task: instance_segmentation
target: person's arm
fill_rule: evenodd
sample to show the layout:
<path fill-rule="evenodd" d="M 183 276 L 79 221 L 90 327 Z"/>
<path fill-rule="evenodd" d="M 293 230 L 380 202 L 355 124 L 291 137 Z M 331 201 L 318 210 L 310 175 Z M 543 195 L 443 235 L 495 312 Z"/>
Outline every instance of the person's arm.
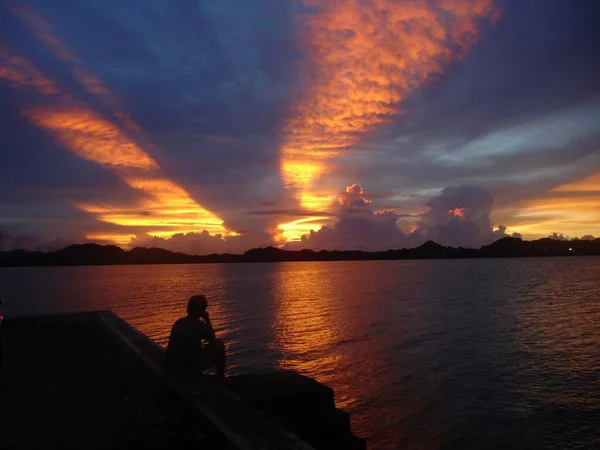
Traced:
<path fill-rule="evenodd" d="M 208 311 L 205 311 L 203 315 L 202 314 L 202 318 L 207 326 L 207 331 L 206 336 L 203 337 L 210 343 L 214 343 L 216 339 L 216 337 L 214 329 L 212 325 Z"/>

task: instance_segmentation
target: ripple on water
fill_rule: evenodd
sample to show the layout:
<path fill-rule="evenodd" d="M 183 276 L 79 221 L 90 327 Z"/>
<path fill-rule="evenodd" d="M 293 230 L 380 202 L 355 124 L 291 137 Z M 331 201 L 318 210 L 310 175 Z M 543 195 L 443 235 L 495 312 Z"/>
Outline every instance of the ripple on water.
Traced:
<path fill-rule="evenodd" d="M 6 316 L 110 308 L 162 345 L 166 345 L 172 323 L 184 314 L 186 301 L 193 293 L 204 292 L 209 298 L 211 317 L 219 336 L 225 339 L 232 373 L 281 369 L 297 370 L 333 387 L 338 405 L 351 413 L 354 432 L 367 438 L 370 448 L 558 448 L 597 448 L 600 419 L 600 332 L 600 258 L 577 258 L 343 262 L 260 264 L 22 268 L 1 268 L 0 276 Z"/>

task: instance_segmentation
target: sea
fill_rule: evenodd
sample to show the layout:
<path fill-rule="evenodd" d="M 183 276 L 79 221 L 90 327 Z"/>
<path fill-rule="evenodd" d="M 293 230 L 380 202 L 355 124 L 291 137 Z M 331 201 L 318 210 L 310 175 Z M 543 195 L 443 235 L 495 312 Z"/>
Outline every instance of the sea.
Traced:
<path fill-rule="evenodd" d="M 184 315 L 188 297 L 203 292 L 209 299 L 209 311 L 218 336 L 226 342 L 229 373 L 258 373 L 277 369 L 296 370 L 334 388 L 337 407 L 350 412 L 353 432 L 367 440 L 368 449 L 600 449 L 600 257 L 550 257 L 546 258 L 330 262 L 0 268 L 0 297 L 4 298 L 3 313 L 8 317 L 110 308 L 159 344 L 166 345 L 172 322 Z"/>

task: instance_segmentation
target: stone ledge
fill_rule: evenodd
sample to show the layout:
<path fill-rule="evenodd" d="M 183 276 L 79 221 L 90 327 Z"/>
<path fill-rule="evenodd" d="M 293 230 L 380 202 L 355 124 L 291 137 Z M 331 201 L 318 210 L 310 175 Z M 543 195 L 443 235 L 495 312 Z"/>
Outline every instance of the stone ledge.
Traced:
<path fill-rule="evenodd" d="M 149 369 L 162 377 L 164 393 L 177 395 L 182 403 L 188 404 L 187 411 L 195 411 L 204 418 L 233 445 L 240 450 L 257 449 L 309 450 L 314 449 L 287 430 L 209 377 L 193 375 L 163 377 L 163 366 L 164 352 L 162 348 L 110 311 L 98 311 L 97 315 L 116 336 L 129 348 L 142 359 Z"/>

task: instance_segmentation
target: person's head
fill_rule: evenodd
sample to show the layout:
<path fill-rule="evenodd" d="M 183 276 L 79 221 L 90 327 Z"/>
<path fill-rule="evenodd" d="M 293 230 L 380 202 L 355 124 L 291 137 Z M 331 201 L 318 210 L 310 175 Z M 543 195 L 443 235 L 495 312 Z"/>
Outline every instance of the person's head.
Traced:
<path fill-rule="evenodd" d="M 194 295 L 189 299 L 187 307 L 187 314 L 192 317 L 196 318 L 200 318 L 206 310 L 207 306 L 207 298 L 203 295 Z"/>

